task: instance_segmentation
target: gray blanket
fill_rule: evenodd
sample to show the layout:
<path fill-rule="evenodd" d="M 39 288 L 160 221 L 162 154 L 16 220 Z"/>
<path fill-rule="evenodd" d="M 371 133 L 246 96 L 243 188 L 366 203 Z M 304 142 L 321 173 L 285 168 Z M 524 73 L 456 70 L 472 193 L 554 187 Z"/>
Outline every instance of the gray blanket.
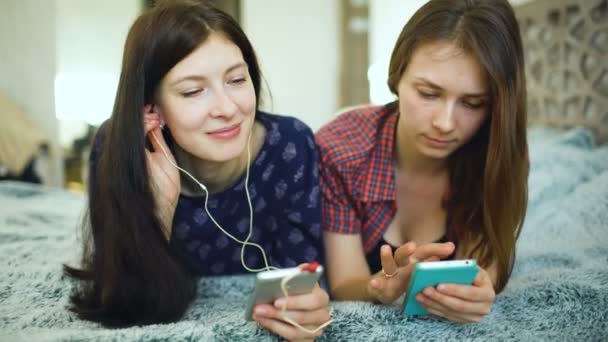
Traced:
<path fill-rule="evenodd" d="M 320 341 L 429 340 L 607 341 L 608 334 L 608 147 L 594 147 L 590 133 L 580 129 L 562 133 L 540 129 L 530 131 L 531 161 L 529 204 L 526 222 L 518 244 L 518 256 L 512 277 L 505 291 L 498 296 L 491 314 L 478 324 L 455 324 L 438 319 L 403 316 L 399 307 L 353 302 L 332 302 L 334 323 L 326 329 Z M 0 182 L 0 341 L 95 340 L 129 341 L 134 340 L 200 341 L 277 340 L 274 336 L 243 319 L 243 310 L 253 283 L 252 276 L 206 278 L 200 281 L 199 295 L 184 318 L 178 323 L 112 330 L 79 320 L 65 309 L 72 282 L 61 274 L 61 262 L 75 263 L 79 252 L 78 225 L 85 202 L 84 195 L 18 183 Z"/>

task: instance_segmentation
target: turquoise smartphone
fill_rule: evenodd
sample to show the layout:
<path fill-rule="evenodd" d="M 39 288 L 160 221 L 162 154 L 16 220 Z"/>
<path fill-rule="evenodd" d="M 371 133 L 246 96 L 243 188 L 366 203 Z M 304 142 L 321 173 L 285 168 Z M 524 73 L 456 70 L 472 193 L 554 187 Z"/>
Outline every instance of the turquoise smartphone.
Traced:
<path fill-rule="evenodd" d="M 415 266 L 414 270 L 410 278 L 410 281 L 406 296 L 403 303 L 403 310 L 406 315 L 426 315 L 430 314 L 414 297 L 426 287 L 434 287 L 442 283 L 451 283 L 467 285 L 472 284 L 479 270 L 475 259 L 468 259 L 466 260 L 435 261 L 429 262 L 418 262 Z"/>

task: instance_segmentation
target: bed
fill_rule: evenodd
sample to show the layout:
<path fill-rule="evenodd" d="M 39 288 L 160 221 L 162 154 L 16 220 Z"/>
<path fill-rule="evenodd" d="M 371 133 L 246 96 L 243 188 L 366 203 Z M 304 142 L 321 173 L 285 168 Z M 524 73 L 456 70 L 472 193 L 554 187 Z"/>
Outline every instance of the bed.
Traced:
<path fill-rule="evenodd" d="M 320 340 L 383 340 L 411 338 L 417 340 L 475 339 L 492 340 L 606 340 L 608 333 L 608 146 L 594 146 L 591 131 L 580 128 L 564 132 L 550 129 L 536 128 L 530 130 L 531 161 L 530 198 L 527 220 L 518 244 L 518 256 L 512 277 L 505 291 L 498 296 L 491 315 L 478 324 L 452 324 L 441 320 L 404 317 L 397 306 L 384 306 L 352 302 L 332 303 L 334 322 Z M 85 197 L 81 194 L 15 182 L 0 182 L 0 256 L 2 272 L 0 278 L 0 341 L 27 341 L 92 339 L 125 341 L 140 340 L 275 340 L 269 333 L 243 320 L 244 304 L 253 285 L 251 276 L 207 278 L 200 281 L 200 293 L 183 320 L 178 323 L 112 330 L 78 320 L 65 309 L 71 284 L 61 273 L 61 263 L 77 261 L 78 232 L 77 225 L 85 204 Z"/>
<path fill-rule="evenodd" d="M 517 9 L 526 40 L 531 108 L 529 136 L 531 166 L 527 217 L 517 247 L 517 259 L 512 276 L 506 288 L 498 297 L 490 315 L 478 324 L 456 324 L 438 319 L 403 316 L 398 305 L 386 306 L 357 302 L 332 302 L 334 323 L 327 328 L 320 341 L 450 340 L 579 341 L 608 341 L 608 144 L 608 122 L 606 82 L 606 46 L 593 47 L 597 39 L 607 39 L 607 1 L 547 1 L 537 0 Z M 61 273 L 61 263 L 76 263 L 79 251 L 79 224 L 85 205 L 84 194 L 16 182 L 0 181 L 0 341 L 94 340 L 137 341 L 141 340 L 196 341 L 273 341 L 277 338 L 243 319 L 245 301 L 253 286 L 253 276 L 214 277 L 200 280 L 198 296 L 182 320 L 176 323 L 119 329 L 106 329 L 92 323 L 79 320 L 66 309 L 72 282 Z M 541 52 L 553 47 L 573 59 L 573 64 L 548 62 L 554 52 Z M 586 27 L 581 41 L 569 36 L 569 25 Z M 572 87 L 567 82 L 577 82 L 573 90 L 548 91 L 547 86 L 560 74 L 556 87 Z M 591 54 L 596 57 L 592 64 L 587 60 Z"/>

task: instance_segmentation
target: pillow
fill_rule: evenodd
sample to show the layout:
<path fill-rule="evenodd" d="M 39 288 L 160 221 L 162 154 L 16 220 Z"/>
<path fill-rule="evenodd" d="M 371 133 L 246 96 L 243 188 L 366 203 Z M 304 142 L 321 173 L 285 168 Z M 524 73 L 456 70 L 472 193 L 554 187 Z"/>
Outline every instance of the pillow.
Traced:
<path fill-rule="evenodd" d="M 2 118 L 2 123 L 0 126 L 0 164 L 8 169 L 11 174 L 16 175 L 20 175 L 24 170 L 28 162 L 32 160 L 41 146 L 47 142 L 47 139 L 40 129 L 30 119 L 28 114 L 22 110 L 12 101 L 0 93 L 0 114 Z"/>

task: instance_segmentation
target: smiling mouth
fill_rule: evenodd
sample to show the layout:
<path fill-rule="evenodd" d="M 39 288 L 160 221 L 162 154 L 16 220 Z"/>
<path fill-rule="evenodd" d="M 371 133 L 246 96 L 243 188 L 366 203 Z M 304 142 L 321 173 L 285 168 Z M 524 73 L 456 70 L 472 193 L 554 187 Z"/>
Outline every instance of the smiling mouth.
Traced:
<path fill-rule="evenodd" d="M 209 135 L 215 138 L 224 139 L 229 139 L 237 136 L 240 132 L 241 124 L 239 123 L 231 126 L 216 130 L 206 133 Z"/>
<path fill-rule="evenodd" d="M 240 122 L 239 124 L 235 124 L 231 126 L 220 129 L 213 131 L 207 133 L 209 134 L 215 134 L 228 132 L 233 130 L 240 126 Z"/>

